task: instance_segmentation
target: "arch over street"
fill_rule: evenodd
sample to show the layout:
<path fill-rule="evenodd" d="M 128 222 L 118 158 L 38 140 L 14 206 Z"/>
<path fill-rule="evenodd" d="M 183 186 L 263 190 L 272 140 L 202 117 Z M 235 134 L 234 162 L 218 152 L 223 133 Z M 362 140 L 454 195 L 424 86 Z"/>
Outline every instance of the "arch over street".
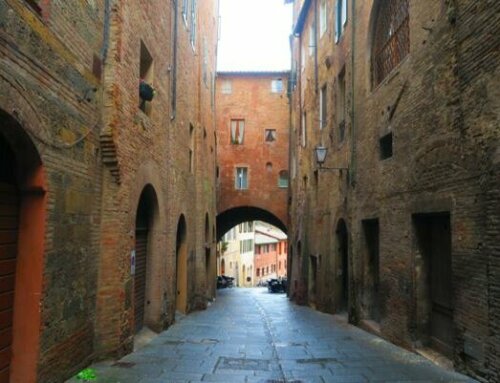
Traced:
<path fill-rule="evenodd" d="M 247 206 L 241 206 L 239 207 L 232 208 L 218 214 L 217 219 L 217 240 L 219 241 L 225 233 L 233 227 L 243 222 L 260 220 L 273 225 L 277 227 L 285 233 L 287 233 L 287 227 L 284 221 L 269 211 L 257 207 Z"/>

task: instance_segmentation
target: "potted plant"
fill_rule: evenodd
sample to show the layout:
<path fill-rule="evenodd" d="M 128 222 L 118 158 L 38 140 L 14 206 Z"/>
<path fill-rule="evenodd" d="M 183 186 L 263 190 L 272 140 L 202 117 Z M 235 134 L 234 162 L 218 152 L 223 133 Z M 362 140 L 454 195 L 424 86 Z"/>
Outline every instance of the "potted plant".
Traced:
<path fill-rule="evenodd" d="M 150 102 L 154 98 L 155 92 L 155 90 L 153 86 L 149 84 L 143 79 L 140 80 L 139 89 L 139 95 L 141 99 L 141 100 Z"/>

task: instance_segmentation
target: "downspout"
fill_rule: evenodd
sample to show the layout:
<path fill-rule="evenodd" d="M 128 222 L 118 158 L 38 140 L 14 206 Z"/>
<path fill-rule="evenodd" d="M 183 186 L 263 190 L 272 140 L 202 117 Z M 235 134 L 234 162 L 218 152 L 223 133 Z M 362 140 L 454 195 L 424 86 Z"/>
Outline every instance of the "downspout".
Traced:
<path fill-rule="evenodd" d="M 356 49 L 355 40 L 355 12 L 356 2 L 355 0 L 351 0 L 351 30 L 352 28 L 351 37 L 351 159 L 349 169 L 350 174 L 349 175 L 351 186 L 355 187 L 356 165 L 356 140 L 355 101 L 355 47 Z"/>
<path fill-rule="evenodd" d="M 174 12 L 173 39 L 172 65 L 171 80 L 171 110 L 170 119 L 174 120 L 176 116 L 176 84 L 177 80 L 176 76 L 177 72 L 177 51 L 178 29 L 178 13 L 177 0 L 172 0 L 173 4 Z"/>
<path fill-rule="evenodd" d="M 106 63 L 109 45 L 110 33 L 110 22 L 111 4 L 111 0 L 105 0 L 104 17 L 103 43 L 103 45 L 100 54 L 102 61 L 102 67 Z"/>
<path fill-rule="evenodd" d="M 315 78 L 315 93 L 317 94 L 319 89 L 318 68 L 318 35 L 317 31 L 318 25 L 318 9 L 317 7 L 318 1 L 316 0 L 314 2 L 314 29 L 313 27 L 314 35 L 314 68 L 315 74 L 314 72 Z"/>

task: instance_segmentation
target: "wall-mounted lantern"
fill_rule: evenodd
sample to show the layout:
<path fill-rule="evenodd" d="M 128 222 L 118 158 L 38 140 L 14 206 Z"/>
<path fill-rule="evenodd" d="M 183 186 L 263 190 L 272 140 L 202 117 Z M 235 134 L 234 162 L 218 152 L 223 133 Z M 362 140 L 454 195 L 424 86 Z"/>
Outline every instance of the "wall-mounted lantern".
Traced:
<path fill-rule="evenodd" d="M 324 167 L 323 164 L 325 163 L 328 150 L 327 148 L 321 145 L 317 145 L 314 149 L 316 162 L 317 162 L 319 171 L 320 170 L 348 170 L 348 168 L 346 167 Z"/>

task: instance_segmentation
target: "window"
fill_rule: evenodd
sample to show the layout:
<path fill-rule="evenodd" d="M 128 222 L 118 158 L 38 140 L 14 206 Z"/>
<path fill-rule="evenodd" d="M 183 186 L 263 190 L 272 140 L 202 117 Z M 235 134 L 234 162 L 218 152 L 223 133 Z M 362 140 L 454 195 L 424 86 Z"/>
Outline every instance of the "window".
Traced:
<path fill-rule="evenodd" d="M 238 145 L 239 145 L 243 144 L 244 138 L 244 136 L 245 120 L 239 119 L 232 119 L 231 122 L 231 144 Z"/>
<path fill-rule="evenodd" d="M 335 22 L 335 42 L 339 41 L 342 35 L 344 30 L 347 23 L 347 16 L 348 0 L 337 0 L 335 8 L 335 16 L 334 14 Z"/>
<path fill-rule="evenodd" d="M 203 36 L 203 44 L 202 42 L 203 48 L 203 58 L 202 75 L 205 88 L 208 88 L 208 47 L 205 36 L 204 38 Z"/>
<path fill-rule="evenodd" d="M 189 0 L 183 0 L 182 11 L 182 15 L 184 22 L 187 27 L 188 24 L 188 20 L 189 4 Z"/>
<path fill-rule="evenodd" d="M 279 172 L 279 176 L 278 185 L 280 188 L 287 188 L 288 186 L 288 171 L 284 170 L 283 170 Z"/>
<path fill-rule="evenodd" d="M 321 88 L 320 92 L 320 96 L 319 100 L 320 104 L 320 129 L 323 129 L 327 124 L 327 86 L 326 84 Z"/>
<path fill-rule="evenodd" d="M 256 276 L 259 277 L 260 275 L 260 268 L 257 268 L 256 271 Z"/>
<path fill-rule="evenodd" d="M 248 168 L 244 167 L 238 167 L 237 169 L 236 167 L 235 182 L 235 188 L 238 190 L 248 189 Z"/>
<path fill-rule="evenodd" d="M 276 141 L 276 130 L 274 129 L 266 129 L 265 132 L 265 141 L 268 142 L 272 142 Z"/>
<path fill-rule="evenodd" d="M 337 113 L 339 136 L 339 141 L 342 142 L 345 136 L 346 118 L 346 91 L 345 70 L 345 66 L 341 71 L 338 77 L 338 86 L 337 109 Z"/>
<path fill-rule="evenodd" d="M 190 125 L 190 130 L 189 128 L 190 136 L 190 140 L 189 159 L 189 169 L 190 173 L 193 173 L 194 171 L 194 127 L 191 123 Z"/>
<path fill-rule="evenodd" d="M 191 13 L 191 22 L 190 37 L 190 41 L 193 48 L 194 49 L 195 49 L 196 43 L 197 23 L 197 0 L 192 0 Z"/>
<path fill-rule="evenodd" d="M 151 111 L 151 104 L 150 102 L 154 93 L 152 86 L 153 82 L 153 59 L 151 55 L 143 42 L 141 40 L 140 47 L 140 74 L 139 72 L 140 80 L 139 90 L 140 96 L 140 100 L 139 107 L 145 114 L 150 115 Z M 143 94 L 141 91 L 143 86 L 145 87 Z"/>
<path fill-rule="evenodd" d="M 409 53 L 410 45 L 409 22 L 409 0 L 387 0 L 383 1 L 379 1 L 379 7 L 376 15 L 372 53 L 373 79 L 375 85 L 378 85 Z"/>
<path fill-rule="evenodd" d="M 306 112 L 303 112 L 301 120 L 301 143 L 302 147 L 306 147 L 307 142 L 306 138 L 307 130 L 307 116 Z"/>
<path fill-rule="evenodd" d="M 37 13 L 40 15 L 42 14 L 41 1 L 39 0 L 25 0 L 28 5 Z"/>
<path fill-rule="evenodd" d="M 231 94 L 232 92 L 232 84 L 231 80 L 224 80 L 222 83 L 222 85 L 221 90 L 222 94 Z"/>
<path fill-rule="evenodd" d="M 380 138 L 379 142 L 380 152 L 380 159 L 383 160 L 392 157 L 393 153 L 393 138 L 392 133 L 390 133 Z"/>
<path fill-rule="evenodd" d="M 315 28 L 314 24 L 311 24 L 309 30 L 309 54 L 310 56 L 313 55 L 315 48 L 316 43 L 315 40 Z"/>
<path fill-rule="evenodd" d="M 245 239 L 247 240 L 242 240 L 238 243 L 240 243 L 240 253 L 250 252 L 253 251 L 253 240 L 251 239 Z"/>
<path fill-rule="evenodd" d="M 283 89 L 283 83 L 282 79 L 276 79 L 271 81 L 271 89 L 272 93 L 282 93 Z"/>
<path fill-rule="evenodd" d="M 323 36 L 327 29 L 327 5 L 326 0 L 322 0 L 320 6 L 320 36 Z"/>

